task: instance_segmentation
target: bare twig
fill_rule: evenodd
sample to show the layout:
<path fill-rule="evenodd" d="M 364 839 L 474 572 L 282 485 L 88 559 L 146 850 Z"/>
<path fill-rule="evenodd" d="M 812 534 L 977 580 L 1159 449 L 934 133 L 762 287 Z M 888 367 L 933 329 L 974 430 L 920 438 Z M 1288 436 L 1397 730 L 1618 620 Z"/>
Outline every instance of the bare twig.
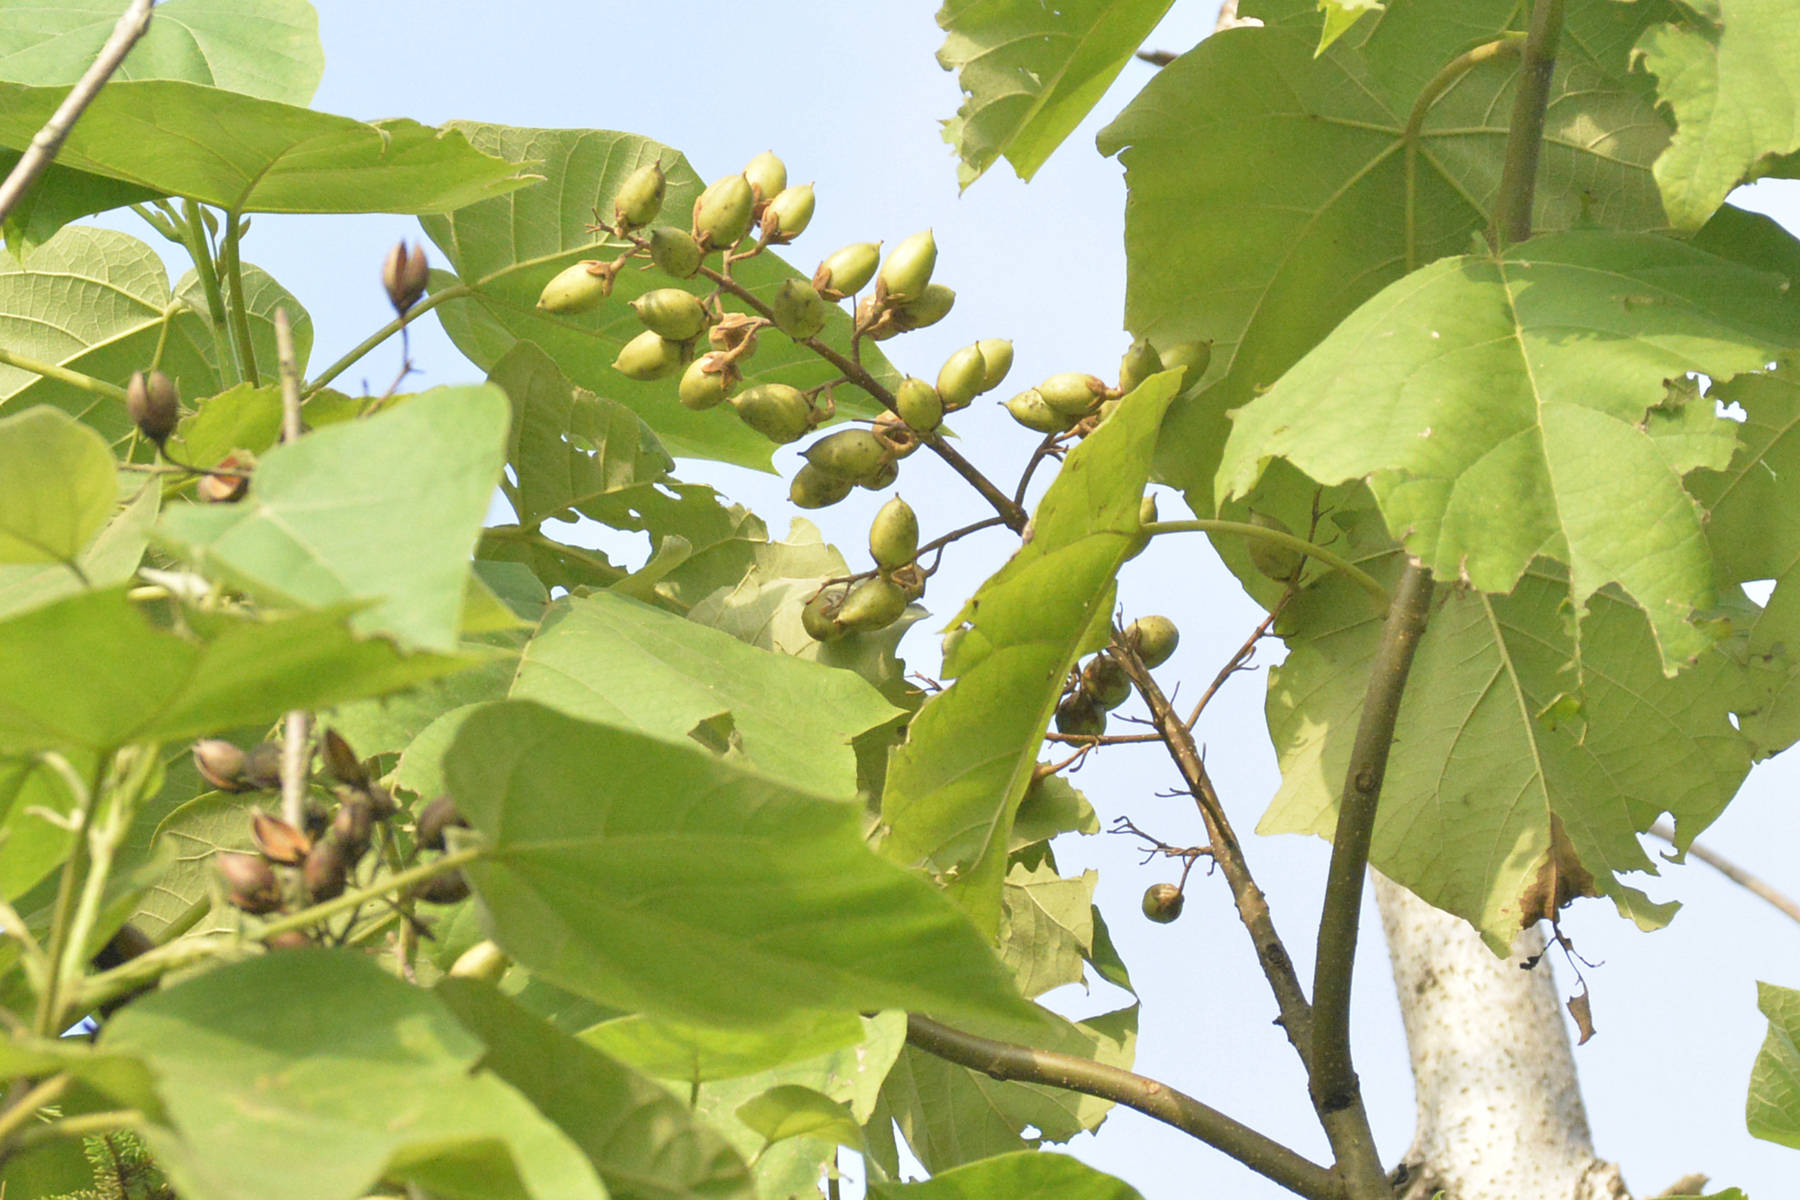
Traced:
<path fill-rule="evenodd" d="M 1283 1145 L 1162 1082 L 1081 1057 L 994 1040 L 958 1030 L 915 1014 L 908 1014 L 908 1043 L 930 1054 L 1001 1080 L 1014 1080 L 1058 1087 L 1114 1101 L 1148 1115 L 1220 1150 L 1256 1172 L 1308 1200 L 1343 1200 L 1346 1191 L 1333 1174 Z"/>
<path fill-rule="evenodd" d="M 18 162 L 0 185 L 0 222 L 5 218 L 51 163 L 82 113 L 148 28 L 152 15 L 153 0 L 132 0 L 94 62 L 80 78 L 47 122 L 34 136 Z"/>
<path fill-rule="evenodd" d="M 1715 869 L 1731 880 L 1765 901 L 1792 920 L 1800 923 L 1800 904 L 1755 875 L 1725 857 L 1697 843 L 1689 846 L 1686 852 Z M 1675 845 L 1675 830 L 1665 823 L 1658 823 L 1650 828 L 1650 833 Z"/>
<path fill-rule="evenodd" d="M 1206 707 L 1231 676 L 1250 668 L 1257 644 L 1267 636 L 1294 593 L 1290 588 L 1256 627 L 1234 655 L 1218 672 L 1184 722 L 1187 729 L 1192 730 Z"/>
<path fill-rule="evenodd" d="M 306 710 L 297 709 L 288 712 L 285 717 L 281 766 L 282 817 L 291 827 L 300 828 L 304 826 L 304 802 L 310 758 L 310 721 Z M 285 307 L 277 307 L 274 320 L 283 414 L 282 441 L 292 443 L 302 434 L 300 381 L 290 322 Z"/>

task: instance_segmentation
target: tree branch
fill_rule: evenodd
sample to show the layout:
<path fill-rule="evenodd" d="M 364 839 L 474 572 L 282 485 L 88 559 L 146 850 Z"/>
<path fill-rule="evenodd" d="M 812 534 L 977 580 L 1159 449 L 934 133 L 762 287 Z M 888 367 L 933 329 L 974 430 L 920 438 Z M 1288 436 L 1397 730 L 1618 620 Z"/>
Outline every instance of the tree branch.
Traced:
<path fill-rule="evenodd" d="M 310 719 L 305 709 L 294 709 L 285 714 L 280 771 L 283 820 L 295 829 L 304 828 L 304 803 L 310 759 Z M 302 435 L 300 380 L 290 321 L 284 306 L 277 306 L 274 321 L 283 416 L 281 438 L 284 443 L 292 443 Z M 239 277 L 237 301 L 242 308 L 241 281 Z"/>
<path fill-rule="evenodd" d="M 1002 1080 L 1028 1082 L 1057 1087 L 1113 1101 L 1165 1123 L 1221 1151 L 1265 1177 L 1308 1200 L 1344 1200 L 1345 1190 L 1330 1171 L 1211 1107 L 1159 1081 L 1082 1057 L 994 1040 L 958 1030 L 915 1014 L 908 1014 L 907 1042 L 929 1054 Z"/>
<path fill-rule="evenodd" d="M 4 221 L 14 207 L 52 162 L 80 116 L 148 28 L 152 15 L 153 0 L 132 0 L 97 57 L 42 128 L 34 135 L 30 144 L 0 186 L 0 221 Z"/>
<path fill-rule="evenodd" d="M 1755 875 L 1728 859 L 1696 843 L 1689 846 L 1686 852 L 1715 869 L 1726 877 L 1765 901 L 1792 920 L 1800 923 L 1800 904 Z M 1648 832 L 1675 845 L 1675 830 L 1667 824 L 1658 822 Z"/>
<path fill-rule="evenodd" d="M 1498 247 L 1522 242 L 1531 236 L 1535 184 L 1548 94 L 1563 22 L 1564 0 L 1535 0 L 1529 31 L 1523 50 L 1514 108 L 1510 122 L 1498 200 L 1492 221 L 1492 237 Z"/>

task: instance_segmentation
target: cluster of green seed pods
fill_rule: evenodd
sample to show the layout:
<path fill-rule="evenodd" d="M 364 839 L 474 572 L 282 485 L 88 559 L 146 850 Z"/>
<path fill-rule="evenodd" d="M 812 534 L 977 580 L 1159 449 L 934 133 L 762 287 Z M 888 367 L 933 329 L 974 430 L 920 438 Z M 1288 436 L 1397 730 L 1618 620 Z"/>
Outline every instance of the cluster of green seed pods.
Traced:
<path fill-rule="evenodd" d="M 897 495 L 889 499 L 878 512 L 870 527 L 869 546 L 876 570 L 847 584 L 831 584 L 820 589 L 802 609 L 802 625 L 813 639 L 827 643 L 851 634 L 873 632 L 895 623 L 909 604 L 923 594 L 926 575 L 916 562 L 919 546 L 919 525 L 913 509 Z"/>
<path fill-rule="evenodd" d="M 1210 360 L 1211 343 L 1204 341 L 1185 342 L 1160 353 L 1147 338 L 1132 343 L 1121 359 L 1118 386 L 1110 386 L 1094 375 L 1075 372 L 1058 373 L 1013 397 L 1004 405 L 1015 421 L 1033 431 L 1049 435 L 1086 430 L 1110 413 L 1119 400 L 1155 373 L 1180 368 L 1184 371 L 1178 390 L 1186 391 L 1204 375 Z"/>
<path fill-rule="evenodd" d="M 1132 691 L 1131 680 L 1120 662 L 1110 651 L 1100 651 L 1081 666 L 1075 686 L 1064 695 L 1056 710 L 1055 721 L 1058 731 L 1068 736 L 1099 737 L 1105 733 L 1108 712 L 1127 701 Z M 1154 668 L 1163 664 L 1173 653 L 1180 637 L 1175 624 L 1166 616 L 1149 616 L 1133 621 L 1122 633 L 1123 642 L 1147 667 Z"/>

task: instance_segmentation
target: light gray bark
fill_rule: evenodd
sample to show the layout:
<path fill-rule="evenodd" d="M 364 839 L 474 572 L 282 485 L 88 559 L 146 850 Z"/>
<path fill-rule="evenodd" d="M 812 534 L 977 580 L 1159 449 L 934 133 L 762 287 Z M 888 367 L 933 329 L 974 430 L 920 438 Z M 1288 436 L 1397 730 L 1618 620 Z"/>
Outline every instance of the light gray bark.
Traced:
<path fill-rule="evenodd" d="M 1509 960 L 1496 959 L 1466 922 L 1438 910 L 1376 873 L 1375 892 L 1386 935 L 1408 1043 L 1417 1098 L 1416 1137 L 1405 1158 L 1407 1179 L 1395 1194 L 1410 1200 L 1428 1200 L 1441 1190 L 1445 1200 L 1630 1200 L 1617 1168 L 1595 1156 L 1560 998 L 1547 958 L 1528 971 L 1519 965 L 1544 949 L 1544 938 L 1535 928 L 1521 935 Z"/>

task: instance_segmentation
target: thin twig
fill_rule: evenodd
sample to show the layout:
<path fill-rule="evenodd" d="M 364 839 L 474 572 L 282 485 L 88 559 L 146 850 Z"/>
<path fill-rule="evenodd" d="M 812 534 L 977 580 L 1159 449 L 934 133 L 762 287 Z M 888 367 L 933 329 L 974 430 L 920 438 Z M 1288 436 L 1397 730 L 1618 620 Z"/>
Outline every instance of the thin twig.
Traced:
<path fill-rule="evenodd" d="M 1250 667 L 1255 648 L 1262 639 L 1267 636 L 1294 593 L 1290 588 L 1256 627 L 1237 651 L 1218 672 L 1186 719 L 1184 724 L 1191 732 L 1206 707 L 1231 676 Z"/>
<path fill-rule="evenodd" d="M 148 28 L 152 15 L 153 0 L 132 0 L 99 54 L 45 124 L 33 137 L 31 142 L 0 186 L 0 222 L 4 219 L 52 162 L 80 116 Z"/>
<path fill-rule="evenodd" d="M 1343 1200 L 1345 1190 L 1332 1173 L 1285 1146 L 1165 1083 L 1090 1059 L 996 1040 L 965 1032 L 915 1014 L 907 1014 L 907 1041 L 918 1049 L 1001 1080 L 1028 1082 L 1057 1087 L 1110 1100 L 1163 1122 L 1222 1151 L 1245 1166 L 1308 1200 Z"/>
<path fill-rule="evenodd" d="M 1728 859 L 1695 842 L 1687 848 L 1686 853 L 1709 865 L 1731 880 L 1765 901 L 1792 920 L 1800 923 L 1800 904 L 1752 873 Z M 1675 830 L 1663 822 L 1652 826 L 1649 832 L 1673 845 L 1677 844 Z"/>
<path fill-rule="evenodd" d="M 304 825 L 304 803 L 311 756 L 309 714 L 301 708 L 287 712 L 284 721 L 281 767 L 282 817 L 291 827 L 300 828 Z M 302 433 L 300 380 L 290 321 L 284 306 L 278 306 L 274 315 L 275 334 L 282 403 L 282 441 L 288 443 L 296 442 Z"/>

